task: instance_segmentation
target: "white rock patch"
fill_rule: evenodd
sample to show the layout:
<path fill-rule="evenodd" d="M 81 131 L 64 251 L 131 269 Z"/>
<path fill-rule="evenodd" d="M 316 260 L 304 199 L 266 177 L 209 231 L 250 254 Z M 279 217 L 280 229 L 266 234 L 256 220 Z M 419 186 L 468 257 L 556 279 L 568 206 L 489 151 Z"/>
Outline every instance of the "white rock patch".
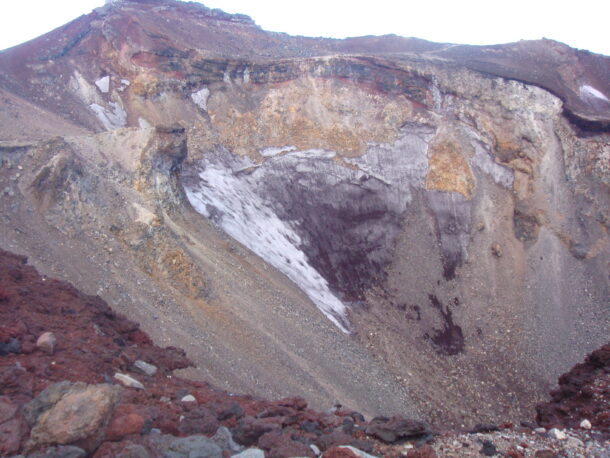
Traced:
<path fill-rule="evenodd" d="M 607 96 L 597 89 L 589 85 L 582 85 L 580 88 L 580 96 L 584 98 L 592 98 L 610 102 Z"/>
<path fill-rule="evenodd" d="M 96 81 L 95 83 L 96 85 L 102 93 L 107 93 L 109 92 L 110 84 L 110 77 L 108 76 L 104 76 Z"/>
<path fill-rule="evenodd" d="M 210 93 L 209 88 L 205 87 L 200 90 L 196 92 L 191 94 L 191 97 L 195 104 L 204 111 L 207 111 L 207 103 Z"/>
<path fill-rule="evenodd" d="M 109 102 L 110 109 L 105 108 L 95 103 L 88 106 L 93 110 L 100 121 L 107 130 L 112 130 L 127 126 L 126 125 L 127 121 L 127 114 L 121 105 L 115 102 Z"/>

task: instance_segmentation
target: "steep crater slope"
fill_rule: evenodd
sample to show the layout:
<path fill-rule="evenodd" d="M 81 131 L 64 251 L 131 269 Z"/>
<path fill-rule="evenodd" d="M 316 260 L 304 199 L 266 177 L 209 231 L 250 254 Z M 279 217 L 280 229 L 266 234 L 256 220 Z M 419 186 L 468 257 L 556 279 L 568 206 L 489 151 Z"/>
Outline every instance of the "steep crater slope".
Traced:
<path fill-rule="evenodd" d="M 524 417 L 560 374 L 607 339 L 610 255 L 608 250 L 609 60 L 547 41 L 492 47 L 458 47 L 392 37 L 333 40 L 298 38 L 261 31 L 250 20 L 192 4 L 167 1 L 126 1 L 103 7 L 42 38 L 0 54 L 3 214 L 1 244 L 29 255 L 36 265 L 116 303 L 159 341 L 179 343 L 196 362 L 210 361 L 203 374 L 219 386 L 269 395 L 300 393 L 319 407 L 336 399 L 368 413 L 404 411 L 435 421 L 441 417 L 459 425 L 474 421 Z M 240 243 L 227 239 L 209 221 Z"/>

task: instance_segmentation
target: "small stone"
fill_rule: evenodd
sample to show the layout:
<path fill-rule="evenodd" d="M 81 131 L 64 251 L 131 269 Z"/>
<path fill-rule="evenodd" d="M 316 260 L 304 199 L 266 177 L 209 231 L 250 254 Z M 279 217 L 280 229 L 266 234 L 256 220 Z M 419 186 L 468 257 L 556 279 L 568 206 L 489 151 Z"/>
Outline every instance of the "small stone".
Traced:
<path fill-rule="evenodd" d="M 157 371 L 157 367 L 151 364 L 145 362 L 141 360 L 137 360 L 134 364 L 134 366 L 145 374 L 149 376 L 153 376 L 155 375 Z"/>
<path fill-rule="evenodd" d="M 540 428 L 535 428 L 535 430 L 534 431 L 539 434 L 543 434 L 546 433 L 546 429 L 542 427 L 538 427 Z"/>
<path fill-rule="evenodd" d="M 232 458 L 265 458 L 265 454 L 263 450 L 255 448 L 250 448 L 238 454 L 232 456 Z"/>
<path fill-rule="evenodd" d="M 566 446 L 569 448 L 579 448 L 584 447 L 584 443 L 579 439 L 574 437 L 568 437 L 566 442 Z"/>
<path fill-rule="evenodd" d="M 348 450 L 350 451 L 355 455 L 360 458 L 376 458 L 372 455 L 368 454 L 364 452 L 363 451 L 351 446 L 340 446 L 337 448 L 342 449 Z"/>
<path fill-rule="evenodd" d="M 589 420 L 585 419 L 583 419 L 580 424 L 580 427 L 584 429 L 590 430 L 592 426 Z"/>
<path fill-rule="evenodd" d="M 551 438 L 558 440 L 564 440 L 568 437 L 567 436 L 564 432 L 556 428 L 552 428 L 552 429 L 548 431 L 547 435 Z"/>
<path fill-rule="evenodd" d="M 496 447 L 492 442 L 488 440 L 484 440 L 482 444 L 482 448 L 480 451 L 483 455 L 488 456 L 493 456 L 499 453 Z"/>
<path fill-rule="evenodd" d="M 503 253 L 501 246 L 497 243 L 493 243 L 495 244 L 492 244 L 491 249 L 492 254 L 497 257 L 502 257 Z"/>
<path fill-rule="evenodd" d="M 15 338 L 11 338 L 5 343 L 0 342 L 0 356 L 5 356 L 10 353 L 19 354 L 22 350 L 21 344 L 19 340 Z"/>
<path fill-rule="evenodd" d="M 189 394 L 183 397 L 182 396 L 181 402 L 196 402 L 196 398 L 193 395 Z"/>
<path fill-rule="evenodd" d="M 128 375 L 119 373 L 115 373 L 114 378 L 118 380 L 120 382 L 125 386 L 130 388 L 139 389 L 144 389 L 144 385 L 140 382 L 134 378 Z"/>
<path fill-rule="evenodd" d="M 51 332 L 44 332 L 37 340 L 36 347 L 47 354 L 52 355 L 54 351 L 56 343 L 56 336 Z"/>

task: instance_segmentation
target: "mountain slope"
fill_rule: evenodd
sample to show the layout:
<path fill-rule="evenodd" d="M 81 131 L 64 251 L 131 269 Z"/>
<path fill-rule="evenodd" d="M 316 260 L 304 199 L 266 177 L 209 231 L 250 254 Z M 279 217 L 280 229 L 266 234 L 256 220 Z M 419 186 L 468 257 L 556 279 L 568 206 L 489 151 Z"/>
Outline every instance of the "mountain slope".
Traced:
<path fill-rule="evenodd" d="M 482 47 L 455 46 L 389 36 L 336 40 L 304 38 L 264 32 L 247 17 L 230 15 L 192 3 L 141 0 L 113 3 L 24 45 L 0 53 L 0 132 L 2 159 L 2 246 L 27 255 L 38 268 L 104 297 L 142 325 L 155 341 L 181 345 L 198 365 L 198 374 L 227 389 L 270 395 L 301 394 L 318 408 L 337 400 L 367 414 L 400 412 L 456 424 L 531 416 L 535 404 L 561 373 L 607 340 L 610 254 L 608 249 L 609 183 L 610 59 L 545 41 Z"/>

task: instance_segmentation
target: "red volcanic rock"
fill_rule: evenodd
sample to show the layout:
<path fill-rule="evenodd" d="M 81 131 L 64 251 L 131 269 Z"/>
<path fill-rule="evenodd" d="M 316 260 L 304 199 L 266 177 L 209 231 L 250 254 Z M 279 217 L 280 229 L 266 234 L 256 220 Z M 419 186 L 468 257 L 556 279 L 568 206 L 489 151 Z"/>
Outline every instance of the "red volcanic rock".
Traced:
<path fill-rule="evenodd" d="M 0 456 L 9 456 L 17 452 L 20 446 L 24 431 L 23 424 L 19 419 L 14 418 L 0 424 Z"/>
<path fill-rule="evenodd" d="M 422 446 L 408 452 L 407 455 L 408 458 L 437 458 L 437 454 L 431 446 L 427 444 Z"/>
<path fill-rule="evenodd" d="M 290 435 L 282 432 L 275 431 L 264 434 L 258 441 L 258 446 L 267 452 L 266 456 L 275 458 L 294 457 L 314 457 L 315 455 L 310 447 L 301 442 L 293 440 Z"/>
<path fill-rule="evenodd" d="M 181 435 L 201 434 L 210 435 L 214 434 L 220 425 L 220 423 L 213 412 L 208 408 L 197 406 L 183 415 L 183 419 L 179 422 L 178 429 Z"/>
<path fill-rule="evenodd" d="M 348 448 L 334 447 L 329 449 L 324 453 L 323 458 L 359 458 L 359 455 L 358 455 Z"/>
<path fill-rule="evenodd" d="M 10 455 L 18 451 L 20 444 L 22 435 L 26 432 L 26 427 L 20 416 L 17 416 L 18 406 L 14 403 L 6 396 L 0 396 L 0 456 Z"/>
<path fill-rule="evenodd" d="M 232 431 L 233 437 L 236 442 L 247 447 L 255 444 L 262 435 L 269 432 L 280 430 L 280 425 L 276 422 L 272 421 L 272 419 L 259 419 L 248 416 L 240 420 L 237 425 Z"/>
<path fill-rule="evenodd" d="M 119 441 L 132 434 L 139 434 L 142 430 L 145 424 L 145 419 L 140 414 L 136 412 L 137 409 L 132 405 L 121 405 L 116 410 L 107 428 L 105 436 L 105 440 L 112 441 Z"/>
<path fill-rule="evenodd" d="M 583 419 L 589 420 L 594 429 L 600 429 L 610 433 L 610 343 L 588 355 L 584 362 L 575 366 L 570 371 L 559 378 L 559 387 L 551 392 L 551 401 L 537 404 L 537 422 L 544 427 L 578 427 Z"/>
<path fill-rule="evenodd" d="M 32 429 L 27 446 L 28 450 L 37 450 L 43 447 L 56 444 L 67 445 L 76 445 L 90 452 L 95 451 L 102 441 L 107 424 L 119 400 L 121 391 L 119 387 L 107 384 L 93 385 L 87 385 L 83 383 L 77 383 L 68 387 L 65 392 L 53 398 L 54 402 L 39 414 Z"/>

